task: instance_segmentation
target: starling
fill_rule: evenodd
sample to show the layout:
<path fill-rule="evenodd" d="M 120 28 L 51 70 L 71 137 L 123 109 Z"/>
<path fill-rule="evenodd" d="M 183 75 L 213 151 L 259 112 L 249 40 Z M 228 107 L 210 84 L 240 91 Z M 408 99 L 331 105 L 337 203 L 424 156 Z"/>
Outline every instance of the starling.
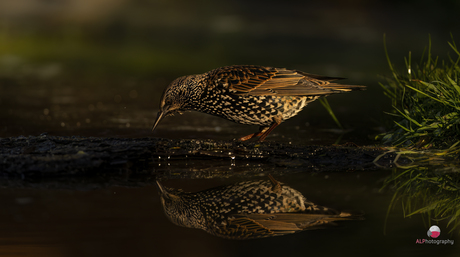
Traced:
<path fill-rule="evenodd" d="M 278 68 L 248 65 L 238 65 L 218 68 L 203 74 L 180 77 L 173 81 L 165 90 L 161 98 L 160 110 L 152 128 L 152 132 L 164 117 L 185 111 L 197 111 L 221 117 L 242 124 L 261 126 L 259 132 L 239 138 L 243 141 L 259 136 L 259 141 L 263 141 L 274 128 L 284 121 L 296 115 L 309 103 L 323 96 L 355 90 L 363 90 L 365 86 L 345 85 L 330 82 L 341 78 L 321 76 L 305 73 L 301 71 Z"/>
<path fill-rule="evenodd" d="M 335 225 L 334 221 L 362 219 L 362 215 L 340 212 L 330 208 L 317 205 L 309 201 L 298 191 L 277 181 L 269 175 L 270 180 L 252 181 L 247 181 L 225 186 L 218 187 L 194 193 L 185 192 L 179 189 L 168 188 L 163 186 L 157 181 L 161 201 L 165 214 L 172 223 L 184 227 L 201 229 L 216 236 L 231 239 L 251 239 L 285 235 L 307 230 L 323 228 L 331 225 Z"/>

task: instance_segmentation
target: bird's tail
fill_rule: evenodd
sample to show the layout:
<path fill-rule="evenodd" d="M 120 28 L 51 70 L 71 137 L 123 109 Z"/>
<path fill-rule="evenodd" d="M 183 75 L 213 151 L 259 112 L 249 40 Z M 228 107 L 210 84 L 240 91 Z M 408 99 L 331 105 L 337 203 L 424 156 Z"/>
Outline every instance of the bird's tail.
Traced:
<path fill-rule="evenodd" d="M 349 92 L 350 91 L 356 91 L 365 90 L 366 88 L 366 86 L 356 85 L 346 85 L 335 83 L 331 83 L 326 85 L 321 85 L 323 88 L 332 90 L 337 91 Z"/>
<path fill-rule="evenodd" d="M 364 215 L 363 213 L 341 212 L 339 214 L 335 215 L 311 215 L 310 220 L 306 222 L 301 222 L 296 225 L 303 230 L 307 230 L 322 229 L 328 228 L 332 226 L 337 226 L 337 221 L 354 220 L 364 220 Z"/>

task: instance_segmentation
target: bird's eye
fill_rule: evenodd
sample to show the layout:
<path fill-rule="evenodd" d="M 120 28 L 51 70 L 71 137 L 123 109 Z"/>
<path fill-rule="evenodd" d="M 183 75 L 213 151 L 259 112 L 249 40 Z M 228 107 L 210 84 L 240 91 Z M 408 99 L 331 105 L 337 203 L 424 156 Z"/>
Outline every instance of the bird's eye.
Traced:
<path fill-rule="evenodd" d="M 172 104 L 172 102 L 170 98 L 166 98 L 168 99 L 165 99 L 164 105 L 167 106 L 171 106 Z"/>

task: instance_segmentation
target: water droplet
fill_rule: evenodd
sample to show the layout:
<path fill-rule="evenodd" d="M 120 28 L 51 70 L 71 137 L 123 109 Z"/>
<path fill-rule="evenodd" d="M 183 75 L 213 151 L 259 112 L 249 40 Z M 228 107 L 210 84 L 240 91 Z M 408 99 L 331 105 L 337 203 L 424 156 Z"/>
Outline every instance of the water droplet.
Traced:
<path fill-rule="evenodd" d="M 237 165 L 236 164 L 235 160 L 235 156 L 229 156 L 231 157 L 231 161 L 230 165 L 233 166 Z"/>

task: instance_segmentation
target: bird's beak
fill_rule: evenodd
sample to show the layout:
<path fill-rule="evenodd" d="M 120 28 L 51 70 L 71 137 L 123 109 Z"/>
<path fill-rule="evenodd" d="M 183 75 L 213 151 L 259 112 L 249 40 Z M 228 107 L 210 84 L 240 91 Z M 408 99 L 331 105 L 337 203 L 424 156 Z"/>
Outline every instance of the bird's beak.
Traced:
<path fill-rule="evenodd" d="M 153 132 L 159 123 L 165 115 L 165 111 L 159 111 L 157 115 L 156 121 L 155 122 L 152 128 L 152 132 Z"/>
<path fill-rule="evenodd" d="M 160 194 L 162 195 L 166 195 L 167 193 L 166 189 L 163 187 L 159 181 L 155 181 L 157 186 L 157 188 Z"/>
<path fill-rule="evenodd" d="M 156 181 L 156 185 L 159 192 L 159 195 L 163 198 L 171 200 L 179 199 L 179 197 L 169 192 L 167 188 L 166 188 L 162 185 L 161 184 L 157 179 Z"/>

